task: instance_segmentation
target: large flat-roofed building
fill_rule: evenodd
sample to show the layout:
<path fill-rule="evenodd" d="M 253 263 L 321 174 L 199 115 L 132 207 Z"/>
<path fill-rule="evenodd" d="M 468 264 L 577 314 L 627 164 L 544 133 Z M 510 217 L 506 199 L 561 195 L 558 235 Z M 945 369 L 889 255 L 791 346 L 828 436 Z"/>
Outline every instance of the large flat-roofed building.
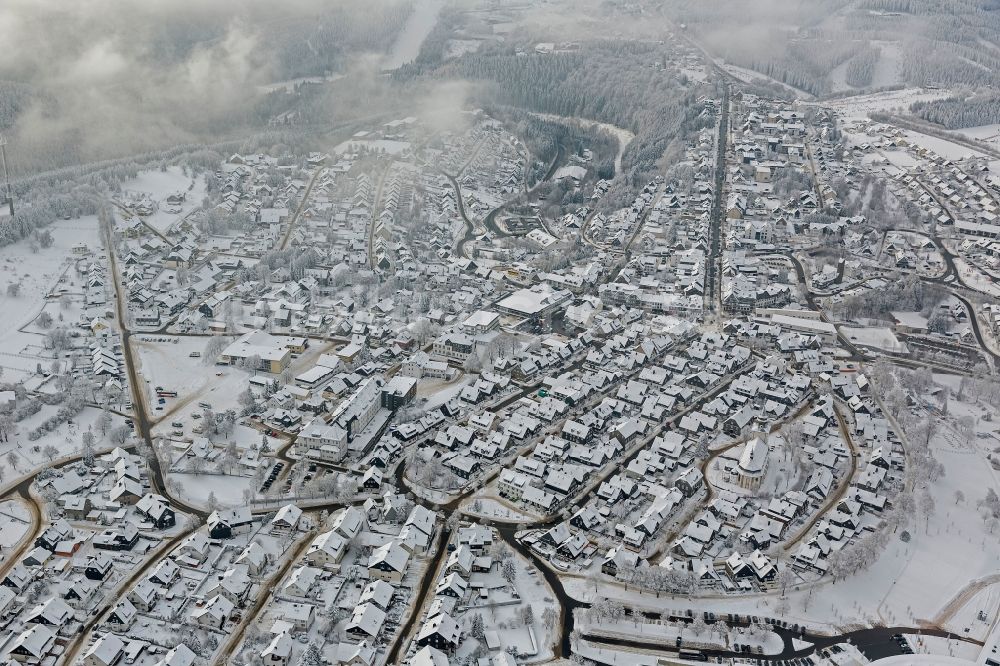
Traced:
<path fill-rule="evenodd" d="M 292 352 L 286 345 L 286 336 L 273 336 L 263 331 L 252 331 L 243 335 L 225 349 L 219 357 L 222 362 L 234 365 L 251 358 L 259 359 L 258 369 L 275 374 L 282 372 L 289 364 Z"/>
<path fill-rule="evenodd" d="M 482 310 L 478 310 L 468 317 L 462 324 L 463 329 L 471 335 L 479 335 L 495 329 L 499 327 L 500 319 L 500 315 L 494 312 Z"/>
<path fill-rule="evenodd" d="M 501 313 L 527 318 L 535 318 L 542 317 L 571 302 L 573 298 L 572 292 L 565 290 L 555 290 L 545 283 L 533 287 L 518 290 L 499 301 L 496 306 Z"/>
<path fill-rule="evenodd" d="M 332 421 L 346 432 L 349 442 L 372 422 L 380 407 L 380 400 L 382 380 L 376 377 L 371 377 L 363 382 L 353 394 L 338 405 L 332 413 Z"/>
<path fill-rule="evenodd" d="M 321 365 L 317 365 L 295 377 L 295 383 L 301 387 L 310 390 L 315 390 L 330 380 L 335 376 L 336 371 L 330 368 Z"/>
<path fill-rule="evenodd" d="M 398 375 L 392 378 L 382 387 L 381 400 L 381 406 L 386 409 L 395 410 L 404 406 L 414 398 L 416 392 L 417 378 Z"/>
<path fill-rule="evenodd" d="M 825 345 L 832 345 L 836 343 L 837 337 L 837 330 L 835 325 L 821 320 L 816 315 L 817 313 L 805 311 L 801 313 L 795 310 L 767 310 L 762 313 L 758 310 L 758 314 L 765 314 L 767 321 L 774 325 L 780 326 L 784 331 L 817 336 Z"/>

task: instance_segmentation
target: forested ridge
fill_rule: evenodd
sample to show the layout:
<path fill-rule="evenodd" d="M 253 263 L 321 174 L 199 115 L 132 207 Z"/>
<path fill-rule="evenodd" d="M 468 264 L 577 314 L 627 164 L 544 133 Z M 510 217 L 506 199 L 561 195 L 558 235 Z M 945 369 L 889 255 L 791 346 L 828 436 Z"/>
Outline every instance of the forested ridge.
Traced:
<path fill-rule="evenodd" d="M 387 0 L 374 3 L 348 0 L 290 7 L 276 15 L 270 2 L 245 2 L 238 20 L 220 3 L 207 3 L 198 11 L 158 14 L 151 4 L 138 25 L 131 25 L 124 16 L 106 17 L 106 23 L 69 26 L 61 13 L 50 14 L 40 5 L 33 24 L 52 24 L 43 34 L 54 41 L 65 32 L 73 38 L 63 47 L 51 43 L 39 46 L 38 57 L 0 59 L 0 130 L 8 136 L 11 168 L 16 177 L 71 165 L 160 150 L 171 145 L 218 141 L 254 133 L 297 101 L 283 92 L 261 96 L 256 85 L 349 71 L 358 63 L 386 54 L 413 11 L 413 0 Z M 98 69 L 105 60 L 122 71 L 92 85 L 62 74 L 75 65 L 73 54 L 92 54 Z M 42 46 L 46 46 L 64 60 L 50 62 L 44 59 Z M 101 30 L 101 40 L 87 40 L 88 30 Z M 96 21 L 84 8 L 79 14 Z"/>
<path fill-rule="evenodd" d="M 851 59 L 848 64 L 845 75 L 846 82 L 853 87 L 857 87 L 861 88 L 870 86 L 872 83 L 875 69 L 881 56 L 881 50 L 867 45 L 865 48 Z"/>
<path fill-rule="evenodd" d="M 637 136 L 623 156 L 623 169 L 629 178 L 641 181 L 656 170 L 657 164 L 673 141 L 710 121 L 703 116 L 697 88 L 685 83 L 677 73 L 664 67 L 664 47 L 656 44 L 620 41 L 594 41 L 581 44 L 579 50 L 548 54 L 520 51 L 513 45 L 496 46 L 440 64 L 428 56 L 396 74 L 397 80 L 407 80 L 420 76 L 471 81 L 474 85 L 473 102 L 480 105 L 509 105 L 537 112 L 609 123 L 629 130 Z"/>
<path fill-rule="evenodd" d="M 6 130 L 12 127 L 20 114 L 32 103 L 33 94 L 30 86 L 16 81 L 0 81 L 0 130 Z"/>
<path fill-rule="evenodd" d="M 941 100 L 914 103 L 910 108 L 913 113 L 926 121 L 938 124 L 948 129 L 958 129 L 985 125 L 1000 124 L 1000 92 L 990 91 L 979 94 L 963 97 L 956 96 Z"/>
<path fill-rule="evenodd" d="M 666 0 L 667 12 L 683 23 L 717 55 L 732 63 L 749 69 L 813 95 L 822 96 L 834 91 L 830 73 L 846 61 L 846 82 L 854 88 L 893 84 L 979 87 L 1000 85 L 1000 4 L 995 0 L 862 0 L 854 5 L 843 0 L 815 0 L 747 8 L 735 0 L 695 3 L 678 0 Z M 890 62 L 898 64 L 892 81 L 874 82 L 874 72 L 887 53 L 881 42 L 891 43 L 899 55 Z"/>
<path fill-rule="evenodd" d="M 275 75 L 279 80 L 321 75 L 341 70 L 351 57 L 360 52 L 386 52 L 414 9 L 411 1 L 380 2 L 367 3 L 364 12 L 344 8 L 332 3 L 320 16 L 273 27 L 277 68 Z"/>

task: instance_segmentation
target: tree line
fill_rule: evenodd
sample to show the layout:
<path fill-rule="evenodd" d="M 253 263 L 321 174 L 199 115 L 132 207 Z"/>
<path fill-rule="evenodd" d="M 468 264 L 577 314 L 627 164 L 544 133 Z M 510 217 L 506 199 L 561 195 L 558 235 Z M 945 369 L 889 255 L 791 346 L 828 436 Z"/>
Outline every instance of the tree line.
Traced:
<path fill-rule="evenodd" d="M 958 129 L 985 125 L 1000 124 L 1000 93 L 989 90 L 967 96 L 955 96 L 940 100 L 915 102 L 910 108 L 911 112 L 926 121 L 940 125 L 948 129 Z"/>

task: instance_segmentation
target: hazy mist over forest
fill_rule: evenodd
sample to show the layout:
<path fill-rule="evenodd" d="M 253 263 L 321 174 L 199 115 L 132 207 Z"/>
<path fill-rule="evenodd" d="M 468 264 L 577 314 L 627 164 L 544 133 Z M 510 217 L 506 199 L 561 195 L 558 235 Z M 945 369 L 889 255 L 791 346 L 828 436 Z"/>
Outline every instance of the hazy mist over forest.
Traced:
<path fill-rule="evenodd" d="M 68 150 L 83 160 L 220 137 L 225 138 L 262 120 L 257 104 L 263 96 L 258 86 L 278 81 L 366 69 L 373 71 L 412 10 L 410 3 L 389 0 L 376 2 L 293 0 L 276 5 L 262 0 L 206 2 L 194 0 L 137 2 L 114 0 L 70 4 L 56 0 L 13 0 L 0 5 L 0 40 L 6 47 L 0 67 L 0 126 L 13 134 L 15 156 L 21 153 L 16 145 L 28 145 L 44 155 Z"/>
<path fill-rule="evenodd" d="M 432 109 L 445 125 L 458 119 L 455 112 L 471 103 L 510 103 L 512 90 L 497 72 L 482 73 L 483 58 L 530 50 L 534 41 L 655 43 L 679 31 L 716 59 L 760 74 L 762 83 L 773 82 L 796 94 L 813 97 L 905 85 L 955 85 L 959 95 L 978 101 L 976 118 L 997 115 L 980 88 L 995 86 L 1000 72 L 998 3 L 985 0 L 767 0 L 750 4 L 738 0 L 564 3 L 559 0 L 529 4 L 425 0 L 291 0 L 278 6 L 263 0 L 205 2 L 186 0 L 63 2 L 59 0 L 11 0 L 0 5 L 0 41 L 6 48 L 0 67 L 0 127 L 11 139 L 12 169 L 19 174 L 181 145 L 243 139 L 265 130 L 282 113 L 293 111 L 298 126 L 319 129 L 357 118 L 407 109 Z M 923 116 L 954 128 L 967 111 L 946 107 L 919 110 Z M 533 96 L 520 96 L 515 105 L 542 110 L 550 108 Z M 387 71 L 384 65 L 403 48 L 413 52 Z M 552 59 L 555 66 L 579 55 L 570 52 Z M 447 52 L 456 44 L 474 44 L 476 49 Z M 294 90 L 276 83 L 309 80 Z M 522 60 L 529 67 L 536 55 Z"/>

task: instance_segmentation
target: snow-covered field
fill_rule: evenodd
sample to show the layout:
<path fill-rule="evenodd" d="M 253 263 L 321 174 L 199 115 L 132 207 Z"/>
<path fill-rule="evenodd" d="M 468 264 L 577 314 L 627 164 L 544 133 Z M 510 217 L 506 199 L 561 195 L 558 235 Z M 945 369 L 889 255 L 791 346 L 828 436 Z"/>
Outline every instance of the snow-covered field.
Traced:
<path fill-rule="evenodd" d="M 138 335 L 134 342 L 146 386 L 140 388 L 146 393 L 151 420 L 158 421 L 153 433 L 163 434 L 172 429 L 170 425 L 172 421 L 187 421 L 191 413 L 202 410 L 197 403 L 204 402 L 210 404 L 215 412 L 238 408 L 238 397 L 247 387 L 248 373 L 235 367 L 223 366 L 205 366 L 203 357 L 194 358 L 189 355 L 193 352 L 203 353 L 209 337 L 167 337 L 172 342 L 154 342 L 140 341 Z M 159 405 L 155 390 L 157 386 L 179 393 L 176 398 L 166 398 L 161 410 L 156 409 Z"/>
<path fill-rule="evenodd" d="M 421 0 L 416 2 L 413 10 L 382 63 L 381 67 L 383 71 L 394 70 L 414 60 L 419 53 L 421 45 L 436 24 L 440 11 L 444 4 L 441 0 Z"/>
<path fill-rule="evenodd" d="M 0 550 L 5 550 L 13 546 L 27 533 L 31 523 L 30 512 L 25 504 L 20 501 L 5 501 L 0 504 Z"/>
<path fill-rule="evenodd" d="M 970 598 L 967 604 L 957 611 L 944 626 L 951 631 L 959 635 L 965 635 L 984 642 L 989 633 L 993 622 L 1000 614 L 1000 582 L 985 587 Z"/>
<path fill-rule="evenodd" d="M 1000 149 L 1000 124 L 995 124 L 959 129 L 958 131 L 962 134 L 974 139 L 978 140 L 991 145 L 995 148 Z"/>
<path fill-rule="evenodd" d="M 882 150 L 875 153 L 870 153 L 865 155 L 862 159 L 862 163 L 869 164 L 881 160 L 886 160 L 895 166 L 905 170 L 910 169 L 916 166 L 918 162 L 912 155 L 902 150 Z M 864 143 L 864 140 L 858 140 L 862 135 L 852 135 L 856 140 L 852 143 Z"/>
<path fill-rule="evenodd" d="M 85 278 L 77 274 L 73 266 L 76 256 L 71 253 L 71 248 L 78 243 L 86 243 L 93 252 L 103 252 L 96 216 L 87 216 L 78 219 L 54 222 L 48 229 L 53 237 L 53 246 L 32 252 L 30 241 L 24 240 L 0 249 L 0 295 L 4 308 L 4 315 L 0 320 L 0 365 L 7 379 L 21 379 L 33 373 L 39 361 L 46 367 L 51 364 L 51 357 L 40 353 L 43 336 L 31 331 L 20 331 L 30 325 L 46 306 L 46 295 L 65 289 L 67 293 L 82 294 Z M 21 284 L 20 293 L 17 297 L 7 295 L 8 286 L 13 283 Z M 59 313 L 50 307 L 50 313 L 55 319 Z"/>
<path fill-rule="evenodd" d="M 881 50 L 881 56 L 875 66 L 871 83 L 868 88 L 874 89 L 892 86 L 900 83 L 899 72 L 900 46 L 898 42 L 874 41 L 871 44 Z M 851 61 L 847 60 L 830 73 L 830 77 L 833 91 L 838 92 L 854 89 L 846 81 L 846 71 Z"/>
<path fill-rule="evenodd" d="M 216 474 L 201 474 L 170 472 L 167 479 L 181 484 L 182 491 L 181 495 L 184 499 L 192 504 L 208 508 L 209 495 L 213 493 L 219 505 L 224 507 L 241 506 L 245 504 L 243 493 L 245 489 L 253 489 L 254 482 L 252 477 Z"/>
<path fill-rule="evenodd" d="M 29 440 L 29 433 L 58 412 L 59 406 L 46 405 L 37 413 L 16 423 L 8 442 L 0 443 L 0 473 L 5 480 L 27 473 L 35 468 L 52 462 L 52 457 L 45 450 L 51 446 L 57 451 L 56 458 L 76 454 L 82 449 L 82 434 L 89 430 L 94 434 L 94 449 L 99 450 L 115 446 L 119 443 L 111 440 L 111 435 L 115 429 L 124 425 L 125 419 L 111 412 L 111 423 L 103 434 L 100 423 L 102 410 L 92 407 L 86 407 L 72 419 L 72 423 L 64 423 L 35 440 Z"/>
<path fill-rule="evenodd" d="M 912 144 L 926 148 L 947 159 L 954 160 L 959 160 L 970 156 L 979 157 L 989 157 L 984 153 L 975 151 L 965 146 L 954 143 L 948 140 L 909 130 L 905 130 L 904 134 L 909 139 Z"/>
<path fill-rule="evenodd" d="M 908 88 L 906 89 L 855 96 L 837 100 L 824 101 L 821 105 L 836 110 L 847 120 L 867 118 L 868 114 L 874 112 L 890 112 L 896 110 L 907 110 L 912 103 L 919 101 L 929 101 L 946 98 L 950 95 L 949 91 L 943 90 L 931 90 L 920 88 Z"/>
<path fill-rule="evenodd" d="M 166 232 L 171 226 L 200 205 L 205 195 L 205 178 L 194 178 L 185 175 L 180 167 L 172 166 L 163 171 L 142 171 L 136 179 L 126 182 L 122 187 L 125 194 L 146 194 L 160 208 L 144 220 L 151 226 L 162 233 Z M 186 194 L 186 201 L 174 208 L 169 207 L 165 201 L 168 196 L 180 192 Z"/>
<path fill-rule="evenodd" d="M 850 342 L 870 348 L 902 353 L 907 351 L 906 345 L 897 339 L 892 330 L 886 327 L 851 327 L 841 326 L 840 330 Z"/>
<path fill-rule="evenodd" d="M 680 68 L 681 73 L 685 75 L 690 79 L 699 83 L 707 80 L 707 70 L 703 67 L 697 68 L 685 67 Z"/>

